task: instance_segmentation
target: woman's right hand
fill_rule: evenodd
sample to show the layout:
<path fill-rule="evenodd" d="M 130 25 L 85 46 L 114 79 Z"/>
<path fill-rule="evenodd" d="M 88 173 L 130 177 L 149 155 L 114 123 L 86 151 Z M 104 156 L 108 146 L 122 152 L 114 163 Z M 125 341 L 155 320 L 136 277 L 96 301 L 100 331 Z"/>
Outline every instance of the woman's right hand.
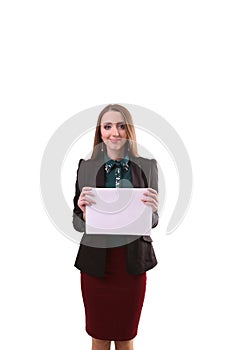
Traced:
<path fill-rule="evenodd" d="M 83 212 L 83 219 L 86 220 L 86 205 L 96 204 L 96 202 L 92 199 L 88 197 L 90 196 L 94 197 L 94 194 L 92 192 L 92 188 L 90 187 L 83 187 L 82 191 L 81 192 L 77 203 L 79 207 Z"/>

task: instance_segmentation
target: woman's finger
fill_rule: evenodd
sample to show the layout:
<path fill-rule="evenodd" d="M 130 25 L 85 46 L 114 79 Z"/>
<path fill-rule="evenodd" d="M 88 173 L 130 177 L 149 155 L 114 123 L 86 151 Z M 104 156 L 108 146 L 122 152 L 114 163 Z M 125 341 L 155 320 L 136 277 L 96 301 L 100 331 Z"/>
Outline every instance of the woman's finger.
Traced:
<path fill-rule="evenodd" d="M 147 188 L 148 191 L 153 193 L 158 194 L 158 193 L 155 189 L 151 188 Z"/>
<path fill-rule="evenodd" d="M 158 200 L 153 199 L 148 197 L 149 198 L 142 198 L 141 200 L 146 203 L 151 203 L 155 205 L 158 205 Z"/>
<path fill-rule="evenodd" d="M 153 193 L 147 194 L 149 193 L 142 193 L 144 194 L 146 198 L 143 199 L 147 200 L 151 200 L 150 199 L 157 201 L 158 201 L 158 197 L 157 194 L 151 194 Z"/>
<path fill-rule="evenodd" d="M 96 202 L 90 199 L 89 200 L 87 199 L 83 199 L 79 201 L 79 204 L 82 205 L 87 205 L 96 204 Z"/>
<path fill-rule="evenodd" d="M 84 187 L 82 190 L 81 195 L 84 196 L 86 195 L 95 196 L 92 190 L 89 189 L 92 189 L 88 187 Z"/>
<path fill-rule="evenodd" d="M 157 211 L 158 207 L 158 204 L 153 203 L 148 201 L 144 201 L 144 204 L 148 206 L 151 206 L 153 210 L 153 211 Z"/>
<path fill-rule="evenodd" d="M 142 193 L 147 196 L 150 196 L 154 198 L 157 198 L 158 194 L 156 190 L 152 189 L 148 189 L 147 192 Z"/>

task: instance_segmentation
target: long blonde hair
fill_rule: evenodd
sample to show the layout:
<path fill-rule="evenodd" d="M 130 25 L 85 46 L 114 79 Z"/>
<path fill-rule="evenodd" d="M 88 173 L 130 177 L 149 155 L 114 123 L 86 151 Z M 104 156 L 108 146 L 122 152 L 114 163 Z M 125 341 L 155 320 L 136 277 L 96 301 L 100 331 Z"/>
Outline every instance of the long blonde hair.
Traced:
<path fill-rule="evenodd" d="M 126 142 L 125 147 L 128 147 L 128 154 L 133 156 L 135 157 L 139 157 L 137 149 L 136 136 L 135 130 L 132 117 L 130 113 L 126 108 L 121 105 L 117 104 L 109 104 L 101 111 L 98 118 L 97 123 L 94 139 L 93 151 L 92 152 L 91 159 L 93 159 L 97 158 L 102 154 L 101 150 L 101 146 L 103 146 L 106 152 L 106 147 L 101 138 L 101 121 L 102 117 L 106 112 L 111 111 L 115 111 L 120 112 L 124 119 L 125 123 L 126 136 L 128 140 L 128 142 Z"/>

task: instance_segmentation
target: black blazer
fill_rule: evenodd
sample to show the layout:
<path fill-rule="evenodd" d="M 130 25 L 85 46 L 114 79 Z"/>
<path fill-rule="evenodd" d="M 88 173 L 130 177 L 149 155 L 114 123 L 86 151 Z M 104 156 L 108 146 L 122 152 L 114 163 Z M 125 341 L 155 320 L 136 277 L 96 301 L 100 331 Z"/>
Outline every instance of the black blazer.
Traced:
<path fill-rule="evenodd" d="M 87 186 L 94 187 L 104 187 L 104 163 L 103 156 L 97 159 L 80 160 L 78 165 L 75 196 L 73 200 L 74 205 L 73 214 L 73 225 L 76 231 L 84 232 L 80 245 L 74 266 L 78 269 L 86 273 L 96 277 L 103 277 L 105 273 L 106 248 L 102 248 L 97 248 L 95 244 L 96 240 L 100 241 L 102 239 L 104 247 L 104 241 L 107 235 L 94 235 L 86 234 L 85 223 L 82 210 L 78 207 L 77 202 L 83 187 Z M 152 268 L 158 264 L 152 244 L 151 236 L 134 236 L 134 240 L 132 243 L 132 236 L 130 236 L 130 243 L 126 244 L 127 250 L 127 259 L 126 266 L 128 274 L 140 274 Z M 148 187 L 153 188 L 158 191 L 158 174 L 157 163 L 155 159 L 148 159 L 141 157 L 137 157 L 129 156 L 131 167 L 131 180 L 133 187 Z M 152 228 L 157 226 L 159 217 L 157 212 L 152 214 Z"/>

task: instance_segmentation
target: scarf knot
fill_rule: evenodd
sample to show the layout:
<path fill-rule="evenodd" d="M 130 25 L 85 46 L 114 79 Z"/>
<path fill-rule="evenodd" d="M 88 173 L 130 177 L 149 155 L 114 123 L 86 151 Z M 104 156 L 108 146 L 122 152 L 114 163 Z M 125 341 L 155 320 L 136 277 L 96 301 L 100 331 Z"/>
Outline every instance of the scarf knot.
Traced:
<path fill-rule="evenodd" d="M 110 158 L 105 164 L 105 171 L 108 175 L 114 168 L 124 170 L 122 171 L 127 172 L 129 169 L 129 161 L 125 159 L 123 159 L 119 161 L 111 160 Z"/>

